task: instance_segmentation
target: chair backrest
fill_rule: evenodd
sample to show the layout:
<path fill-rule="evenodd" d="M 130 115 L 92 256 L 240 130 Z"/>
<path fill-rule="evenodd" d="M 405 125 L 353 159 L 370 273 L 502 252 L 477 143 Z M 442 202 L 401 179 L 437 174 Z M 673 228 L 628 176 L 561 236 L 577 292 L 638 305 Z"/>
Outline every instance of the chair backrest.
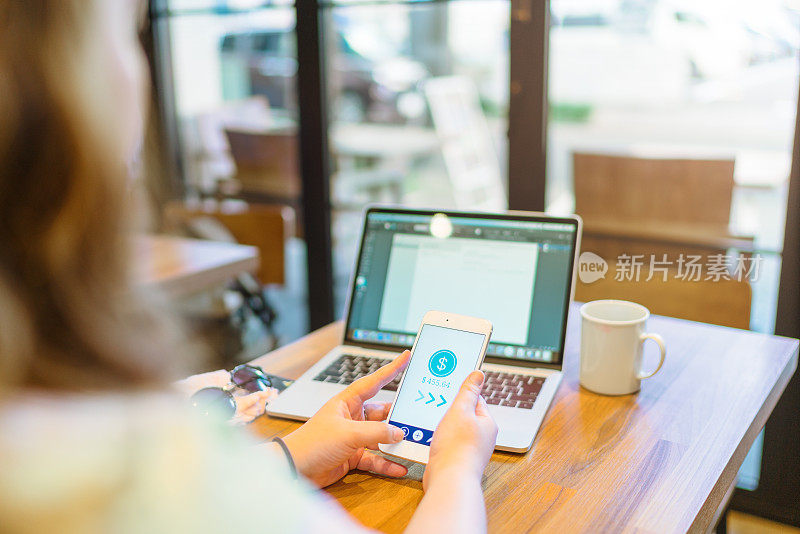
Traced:
<path fill-rule="evenodd" d="M 228 127 L 225 132 L 230 148 L 231 154 L 237 166 L 241 168 L 274 168 L 294 172 L 297 168 L 297 137 L 296 132 L 269 132 L 240 129 Z"/>
<path fill-rule="evenodd" d="M 298 141 L 296 132 L 292 131 L 267 132 L 226 128 L 225 132 L 236 167 L 236 177 L 241 183 L 244 190 L 268 193 L 277 199 L 281 198 L 291 200 L 299 196 L 301 191 L 298 155 Z"/>
<path fill-rule="evenodd" d="M 632 156 L 573 152 L 573 168 L 576 212 L 588 221 L 613 217 L 615 221 L 719 224 L 725 226 L 729 223 L 734 182 L 734 159 L 693 159 L 647 158 Z"/>
<path fill-rule="evenodd" d="M 589 284 L 577 280 L 575 300 L 584 302 L 601 299 L 616 299 L 634 301 L 647 307 L 652 313 L 718 325 L 746 329 L 750 328 L 751 286 L 747 280 L 728 279 L 695 281 L 676 278 L 676 272 L 669 272 L 666 281 L 658 274 L 649 281 L 645 281 L 644 276 L 639 281 L 615 280 L 615 266 L 611 264 L 607 276 Z"/>
<path fill-rule="evenodd" d="M 198 141 L 202 150 L 207 153 L 217 154 L 228 152 L 229 146 L 224 132 L 225 128 L 252 129 L 263 129 L 271 127 L 273 120 L 269 100 L 262 96 L 254 96 L 246 99 L 228 102 L 213 110 L 196 115 Z"/>
<path fill-rule="evenodd" d="M 260 263 L 258 274 L 259 281 L 264 284 L 277 284 L 281 285 L 285 283 L 285 241 L 294 234 L 295 214 L 291 207 L 281 205 L 247 204 L 236 202 L 210 202 L 188 205 L 182 201 L 170 202 L 165 208 L 165 221 L 169 229 L 179 229 L 195 218 L 210 217 L 220 222 L 239 243 L 254 246 L 259 249 Z"/>
<path fill-rule="evenodd" d="M 482 110 L 477 89 L 471 79 L 461 76 L 431 78 L 424 83 L 424 90 L 436 132 L 441 144 L 442 153 L 457 207 L 466 209 L 505 210 L 508 204 L 502 179 L 500 166 L 488 124 Z"/>
<path fill-rule="evenodd" d="M 187 149 L 186 174 L 193 187 L 205 192 L 213 192 L 217 190 L 219 181 L 230 179 L 235 173 L 235 165 L 230 153 L 230 147 L 224 131 L 226 127 L 261 129 L 269 128 L 274 122 L 268 100 L 262 96 L 253 96 L 243 100 L 228 101 L 211 110 L 193 115 L 182 120 L 181 131 L 183 143 Z"/>

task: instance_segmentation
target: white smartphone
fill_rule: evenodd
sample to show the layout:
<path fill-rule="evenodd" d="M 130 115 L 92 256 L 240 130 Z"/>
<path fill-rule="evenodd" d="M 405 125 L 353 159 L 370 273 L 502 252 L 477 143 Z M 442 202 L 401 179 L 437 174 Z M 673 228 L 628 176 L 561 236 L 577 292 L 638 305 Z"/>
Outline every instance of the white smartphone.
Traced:
<path fill-rule="evenodd" d="M 429 311 L 425 315 L 413 346 L 410 361 L 399 386 L 397 395 L 388 416 L 388 423 L 402 429 L 406 439 L 396 444 L 381 444 L 378 449 L 389 455 L 427 464 L 429 456 L 429 449 L 433 433 L 468 375 L 482 365 L 492 331 L 492 325 L 488 320 L 443 312 Z"/>

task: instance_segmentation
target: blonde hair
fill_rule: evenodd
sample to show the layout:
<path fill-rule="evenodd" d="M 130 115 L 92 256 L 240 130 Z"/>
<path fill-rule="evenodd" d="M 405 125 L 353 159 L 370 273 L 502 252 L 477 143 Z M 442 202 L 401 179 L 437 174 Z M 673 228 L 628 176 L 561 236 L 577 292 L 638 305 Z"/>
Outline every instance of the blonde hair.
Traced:
<path fill-rule="evenodd" d="M 83 79 L 87 48 L 104 44 L 87 42 L 99 17 L 91 16 L 98 0 L 0 0 L 0 390 L 15 387 L 84 390 L 158 385 L 177 373 L 182 336 L 172 322 L 154 314 L 150 302 L 131 289 L 131 260 L 125 163 L 113 160 L 102 122 L 115 120 L 108 110 L 97 110 L 93 97 L 97 80 Z"/>

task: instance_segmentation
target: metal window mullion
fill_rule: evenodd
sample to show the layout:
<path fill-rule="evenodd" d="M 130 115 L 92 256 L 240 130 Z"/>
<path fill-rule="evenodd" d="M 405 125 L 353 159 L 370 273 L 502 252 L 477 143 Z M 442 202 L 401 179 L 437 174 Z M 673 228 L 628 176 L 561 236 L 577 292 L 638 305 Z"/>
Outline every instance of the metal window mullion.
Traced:
<path fill-rule="evenodd" d="M 545 205 L 548 87 L 549 21 L 550 0 L 511 0 L 510 43 L 509 47 L 510 65 L 508 136 L 508 183 L 509 209 L 520 210 L 544 211 Z"/>
<path fill-rule="evenodd" d="M 323 50 L 323 19 L 318 0 L 297 0 L 296 5 L 296 30 L 298 67 L 297 76 L 297 85 L 299 116 L 299 167 L 301 172 L 302 194 L 302 214 L 307 253 L 307 272 L 309 319 L 309 328 L 313 330 L 331 322 L 333 318 L 333 298 L 331 212 L 329 194 L 329 157 L 327 128 L 328 124 L 325 85 L 325 64 Z"/>

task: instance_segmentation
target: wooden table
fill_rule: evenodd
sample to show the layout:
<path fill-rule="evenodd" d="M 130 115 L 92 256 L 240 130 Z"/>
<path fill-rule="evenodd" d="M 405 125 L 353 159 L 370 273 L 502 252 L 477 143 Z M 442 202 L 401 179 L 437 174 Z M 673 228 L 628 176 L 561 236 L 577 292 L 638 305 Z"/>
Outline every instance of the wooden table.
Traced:
<path fill-rule="evenodd" d="M 565 378 L 530 452 L 526 454 L 495 452 L 483 479 L 490 532 L 693 532 L 712 530 L 733 485 L 740 465 L 797 366 L 799 341 L 653 315 L 647 329 L 662 334 L 669 348 L 664 368 L 635 395 L 606 397 L 580 389 L 577 377 L 580 323 L 576 304 L 571 309 L 566 347 Z M 422 496 L 421 467 L 415 466 L 404 480 L 390 480 L 355 471 L 327 490 L 364 525 L 393 533 L 404 529 Z M 270 372 L 296 377 L 339 341 L 343 325 L 334 323 L 255 361 Z M 265 438 L 286 434 L 298 424 L 265 416 L 253 423 L 252 429 Z"/>
<path fill-rule="evenodd" d="M 222 283 L 244 272 L 255 272 L 259 266 L 258 248 L 230 243 L 190 239 L 161 235 L 151 235 L 138 237 L 135 244 L 136 270 L 136 277 L 143 286 L 154 286 L 173 296 L 185 296 Z"/>

